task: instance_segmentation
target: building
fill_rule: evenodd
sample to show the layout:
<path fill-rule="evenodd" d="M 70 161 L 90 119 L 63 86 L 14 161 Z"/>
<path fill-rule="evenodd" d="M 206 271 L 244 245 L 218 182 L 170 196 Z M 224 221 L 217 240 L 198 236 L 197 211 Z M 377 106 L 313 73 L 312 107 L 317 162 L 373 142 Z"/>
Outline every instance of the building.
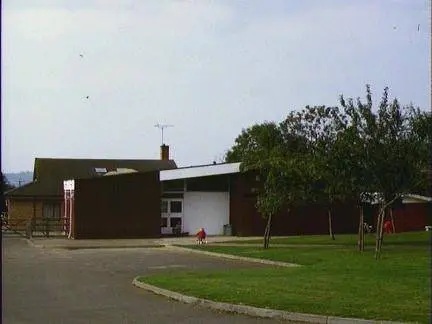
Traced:
<path fill-rule="evenodd" d="M 204 227 L 209 235 L 219 235 L 223 233 L 223 226 L 230 223 L 230 175 L 239 172 L 239 163 L 234 164 L 221 164 L 181 168 L 150 172 L 143 172 L 124 174 L 88 179 L 71 179 L 64 182 L 65 190 L 65 224 L 72 224 L 68 229 L 68 236 L 72 238 L 112 238 L 157 237 L 174 234 L 176 228 L 184 234 L 194 234 L 198 227 Z"/>
<path fill-rule="evenodd" d="M 37 222 L 42 219 L 46 219 L 62 221 L 64 213 L 64 198 L 63 181 L 71 178 L 84 179 L 99 178 L 106 174 L 132 172 L 149 172 L 176 168 L 177 167 L 174 161 L 169 159 L 169 155 L 168 146 L 161 146 L 161 160 L 122 160 L 100 159 L 68 159 L 46 158 L 36 158 L 34 164 L 33 181 L 25 185 L 12 190 L 5 193 L 8 207 L 8 222 L 13 229 L 22 230 L 25 228 L 25 224 L 30 220 Z"/>
<path fill-rule="evenodd" d="M 425 230 L 425 226 L 432 226 L 432 198 L 427 196 L 412 194 L 404 194 L 401 198 L 401 203 L 391 209 L 391 214 L 389 208 L 384 219 L 393 220 L 394 231 L 399 232 L 420 231 Z M 379 201 L 374 201 L 365 215 L 372 224 L 376 224 L 379 211 Z"/>
<path fill-rule="evenodd" d="M 169 146 L 161 145 L 161 160 L 101 160 L 69 159 L 35 159 L 34 182 L 6 193 L 9 206 L 9 224 L 23 228 L 28 220 L 55 219 L 61 230 L 70 238 L 78 239 L 101 238 L 147 238 L 165 235 L 194 235 L 199 228 L 203 227 L 209 235 L 221 235 L 229 228 L 234 235 L 245 236 L 262 235 L 267 224 L 256 209 L 257 194 L 262 188 L 262 180 L 256 172 L 240 173 L 240 163 L 226 163 L 177 168 L 175 162 L 169 159 Z M 317 204 L 305 204 L 281 209 L 278 214 L 273 216 L 272 235 L 303 235 L 328 233 L 328 207 Z M 394 213 L 396 231 L 424 230 L 425 225 L 430 225 L 430 200 L 412 195 L 404 199 L 405 208 L 402 214 Z M 334 204 L 331 208 L 333 233 L 357 233 L 360 211 L 354 203 Z M 364 216 L 372 224 L 377 223 L 373 206 Z"/>
<path fill-rule="evenodd" d="M 73 238 L 114 238 L 157 237 L 163 235 L 172 235 L 176 229 L 185 234 L 194 235 L 199 227 L 203 227 L 209 235 L 222 235 L 227 225 L 233 230 L 234 234 L 243 236 L 262 235 L 266 223 L 255 207 L 258 189 L 262 186 L 259 176 L 252 172 L 240 174 L 240 163 L 224 163 L 172 169 L 155 172 L 141 172 L 85 179 L 70 179 L 64 182 L 65 194 L 65 224 L 72 224 L 68 229 L 68 237 Z M 277 235 L 324 234 L 328 232 L 328 216 L 326 207 L 317 205 L 298 206 L 290 211 L 286 208 L 274 217 L 272 234 Z M 353 233 L 357 231 L 359 211 L 350 204 L 332 206 L 334 233 Z"/>
<path fill-rule="evenodd" d="M 68 233 L 70 238 L 113 238 L 156 237 L 175 234 L 176 229 L 187 235 L 194 235 L 199 228 L 203 227 L 209 235 L 222 235 L 227 225 L 232 229 L 233 234 L 243 236 L 262 235 L 267 224 L 256 209 L 257 194 L 262 187 L 262 182 L 259 175 L 253 172 L 240 173 L 240 163 L 223 163 L 180 168 L 149 172 L 141 172 L 85 179 L 71 179 L 65 182 L 65 223 L 69 224 Z M 304 204 L 290 209 L 284 208 L 273 218 L 272 235 L 304 235 L 328 233 L 328 207 L 317 204 Z M 429 223 L 427 204 L 428 200 L 412 195 L 404 197 L 405 212 L 399 216 L 395 211 L 396 227 L 402 231 L 423 230 Z M 360 210 L 354 203 L 334 203 L 331 208 L 333 233 L 338 234 L 358 232 Z M 373 206 L 369 211 L 372 225 L 376 211 Z"/>

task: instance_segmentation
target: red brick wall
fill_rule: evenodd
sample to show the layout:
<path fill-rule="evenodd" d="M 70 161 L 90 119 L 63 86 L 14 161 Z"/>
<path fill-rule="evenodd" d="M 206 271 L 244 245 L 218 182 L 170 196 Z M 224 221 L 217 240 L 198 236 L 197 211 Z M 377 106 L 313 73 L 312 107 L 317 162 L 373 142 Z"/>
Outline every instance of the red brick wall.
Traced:
<path fill-rule="evenodd" d="M 425 230 L 425 226 L 432 224 L 431 206 L 426 203 L 411 203 L 403 205 L 403 208 L 393 210 L 393 216 L 395 228 L 396 232 L 423 231 Z M 375 205 L 372 210 L 373 216 L 373 224 L 375 230 L 377 223 L 377 218 L 379 210 L 377 205 Z M 389 210 L 387 210 L 385 219 L 390 219 Z"/>
<path fill-rule="evenodd" d="M 26 224 L 28 220 L 33 220 L 33 224 L 37 224 L 41 222 L 43 215 L 43 205 L 46 203 L 61 203 L 60 198 L 34 198 L 36 199 L 28 198 L 8 198 L 8 221 L 11 227 L 16 230 L 23 231 L 26 229 Z"/>
<path fill-rule="evenodd" d="M 31 220 L 34 216 L 34 214 L 42 216 L 42 203 L 31 200 L 15 199 L 8 199 L 8 222 L 12 229 L 21 231 L 25 231 L 27 221 Z"/>
<path fill-rule="evenodd" d="M 397 210 L 393 212 L 395 227 L 396 232 L 421 231 L 424 231 L 426 225 L 432 225 L 431 221 L 430 208 L 427 203 L 412 203 L 408 204 L 405 204 L 404 208 Z"/>

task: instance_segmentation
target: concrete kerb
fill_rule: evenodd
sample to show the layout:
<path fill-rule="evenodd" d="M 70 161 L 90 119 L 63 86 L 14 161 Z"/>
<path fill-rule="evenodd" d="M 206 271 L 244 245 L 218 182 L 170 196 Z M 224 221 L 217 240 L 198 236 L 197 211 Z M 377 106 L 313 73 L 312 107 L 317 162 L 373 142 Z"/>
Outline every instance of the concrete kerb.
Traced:
<path fill-rule="evenodd" d="M 218 302 L 186 295 L 161 288 L 139 281 L 137 276 L 132 283 L 135 286 L 152 292 L 181 302 L 203 306 L 216 310 L 242 314 L 257 317 L 300 322 L 324 324 L 348 324 L 352 323 L 357 324 L 379 324 L 377 323 L 395 324 L 399 322 L 369 320 L 321 315 L 290 312 L 250 306 Z"/>
<path fill-rule="evenodd" d="M 263 259 L 246 257 L 220 253 L 201 250 L 202 249 L 196 249 L 186 248 L 169 244 L 165 244 L 165 247 L 171 249 L 185 252 L 196 253 L 217 257 L 236 260 L 250 262 L 258 263 L 282 267 L 298 267 L 302 265 L 292 263 L 282 262 Z"/>

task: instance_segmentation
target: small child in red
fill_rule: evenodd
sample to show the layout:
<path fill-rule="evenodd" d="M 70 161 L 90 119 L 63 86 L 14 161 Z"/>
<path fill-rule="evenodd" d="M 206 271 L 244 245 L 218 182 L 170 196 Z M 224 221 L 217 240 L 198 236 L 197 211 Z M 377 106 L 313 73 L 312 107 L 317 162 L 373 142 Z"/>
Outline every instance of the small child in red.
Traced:
<path fill-rule="evenodd" d="M 200 228 L 196 235 L 197 235 L 197 243 L 200 244 L 207 243 L 206 238 L 206 233 L 204 229 L 202 228 Z"/>
<path fill-rule="evenodd" d="M 392 225 L 390 220 L 386 220 L 384 223 L 384 230 L 386 234 L 388 234 L 392 233 Z"/>

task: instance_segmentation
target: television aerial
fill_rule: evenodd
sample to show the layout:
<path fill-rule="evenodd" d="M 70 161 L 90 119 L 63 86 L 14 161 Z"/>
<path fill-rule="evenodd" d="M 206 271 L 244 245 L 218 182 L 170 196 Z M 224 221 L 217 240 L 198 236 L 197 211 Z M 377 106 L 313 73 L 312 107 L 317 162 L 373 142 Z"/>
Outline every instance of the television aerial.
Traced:
<path fill-rule="evenodd" d="M 166 124 L 159 124 L 159 123 L 153 126 L 156 127 L 160 129 L 161 133 L 161 145 L 164 145 L 164 129 L 170 127 L 174 127 L 174 125 Z"/>

